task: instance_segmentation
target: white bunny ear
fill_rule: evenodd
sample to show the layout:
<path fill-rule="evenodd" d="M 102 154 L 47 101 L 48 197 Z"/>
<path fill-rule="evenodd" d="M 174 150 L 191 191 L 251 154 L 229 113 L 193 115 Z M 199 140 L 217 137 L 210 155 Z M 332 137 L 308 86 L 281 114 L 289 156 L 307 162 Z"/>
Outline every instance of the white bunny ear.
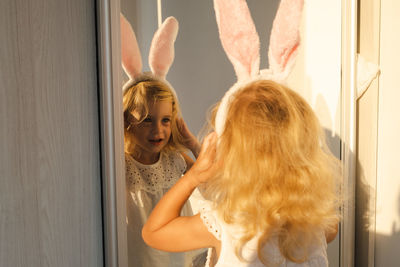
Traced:
<path fill-rule="evenodd" d="M 270 38 L 270 44 L 268 54 L 270 68 L 274 76 L 279 76 L 280 79 L 286 79 L 292 69 L 297 55 L 300 42 L 299 26 L 301 22 L 301 18 L 304 0 L 281 0 L 276 16 L 274 20 Z"/>
<path fill-rule="evenodd" d="M 250 77 L 258 74 L 260 58 L 259 51 L 260 41 L 256 29 L 246 2 L 245 0 L 214 0 L 214 5 L 219 33 L 222 45 L 229 59 L 234 67 L 238 80 L 246 79 Z"/>
<path fill-rule="evenodd" d="M 121 41 L 121 55 L 123 68 L 130 79 L 133 79 L 142 73 L 142 61 L 140 52 L 136 38 L 133 30 L 130 24 L 124 16 L 120 13 L 120 19 Z"/>
<path fill-rule="evenodd" d="M 152 41 L 150 49 L 149 58 L 149 64 L 152 71 L 154 75 L 158 77 L 165 78 L 174 59 L 174 43 L 176 39 L 179 27 L 178 22 L 174 17 L 168 17 L 160 27 L 155 34 Z"/>

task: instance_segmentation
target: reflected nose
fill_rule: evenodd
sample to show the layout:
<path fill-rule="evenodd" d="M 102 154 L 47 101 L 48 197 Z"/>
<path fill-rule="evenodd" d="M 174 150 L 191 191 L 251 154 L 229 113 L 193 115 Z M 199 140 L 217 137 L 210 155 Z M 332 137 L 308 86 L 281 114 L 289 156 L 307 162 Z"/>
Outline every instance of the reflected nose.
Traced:
<path fill-rule="evenodd" d="M 152 130 L 153 134 L 158 134 L 162 132 L 161 129 L 162 131 L 162 123 L 157 121 L 158 122 L 154 122 L 153 125 Z"/>

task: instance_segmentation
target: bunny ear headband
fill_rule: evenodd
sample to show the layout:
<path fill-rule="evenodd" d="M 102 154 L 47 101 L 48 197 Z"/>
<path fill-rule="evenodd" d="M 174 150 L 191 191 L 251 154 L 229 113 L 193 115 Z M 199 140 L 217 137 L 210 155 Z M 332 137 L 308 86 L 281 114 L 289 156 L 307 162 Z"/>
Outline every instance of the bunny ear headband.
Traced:
<path fill-rule="evenodd" d="M 160 80 L 168 85 L 176 97 L 176 94 L 173 88 L 165 79 L 169 69 L 173 62 L 174 58 L 174 43 L 176 39 L 179 27 L 177 20 L 173 17 L 168 17 L 155 33 L 151 45 L 149 55 L 149 64 L 151 69 L 151 73 L 142 73 L 142 60 L 135 34 L 130 24 L 124 16 L 120 13 L 121 41 L 121 51 L 122 63 L 124 70 L 129 77 L 129 79 L 122 88 L 124 90 L 139 82 L 146 80 Z"/>
<path fill-rule="evenodd" d="M 270 43 L 268 52 L 269 68 L 261 70 L 259 69 L 260 59 L 259 49 L 260 43 L 258 35 L 248 7 L 245 0 L 214 0 L 214 6 L 220 39 L 224 50 L 233 66 L 237 77 L 237 81 L 226 93 L 222 99 L 215 120 L 216 133 L 220 136 L 223 132 L 227 110 L 233 94 L 245 85 L 253 81 L 265 79 L 275 81 L 281 83 L 285 81 L 293 67 L 298 51 L 300 40 L 299 29 L 304 0 L 281 0 L 272 28 L 270 38 Z"/>

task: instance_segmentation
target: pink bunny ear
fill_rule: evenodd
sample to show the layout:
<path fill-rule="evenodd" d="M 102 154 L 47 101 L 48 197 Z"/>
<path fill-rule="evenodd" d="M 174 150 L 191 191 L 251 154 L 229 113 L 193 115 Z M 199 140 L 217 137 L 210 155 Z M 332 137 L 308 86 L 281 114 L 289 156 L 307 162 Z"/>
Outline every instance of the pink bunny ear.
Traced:
<path fill-rule="evenodd" d="M 297 55 L 300 42 L 300 38 L 299 29 L 304 0 L 282 0 L 280 4 L 274 21 L 272 31 L 271 29 L 270 44 L 268 54 L 270 68 L 274 75 L 279 74 L 285 78 L 288 76 L 294 64 Z"/>
<path fill-rule="evenodd" d="M 124 68 L 125 72 L 126 72 L 130 79 L 134 78 L 142 73 L 142 63 L 140 51 L 137 42 L 134 32 L 130 24 L 122 14 L 120 14 L 120 19 L 121 41 L 121 50 L 122 64 Z"/>
<path fill-rule="evenodd" d="M 253 21 L 250 14 L 247 4 L 245 0 L 214 0 L 214 5 L 219 33 L 222 45 L 229 59 L 234 67 L 238 80 L 245 79 L 258 74 L 259 70 L 259 64 L 260 60 L 259 51 L 260 41 Z"/>
<path fill-rule="evenodd" d="M 154 36 L 151 44 L 149 56 L 149 64 L 152 71 L 155 76 L 165 78 L 168 71 L 173 62 L 174 58 L 174 42 L 175 42 L 179 27 L 178 22 L 174 17 L 168 17 L 157 31 Z"/>

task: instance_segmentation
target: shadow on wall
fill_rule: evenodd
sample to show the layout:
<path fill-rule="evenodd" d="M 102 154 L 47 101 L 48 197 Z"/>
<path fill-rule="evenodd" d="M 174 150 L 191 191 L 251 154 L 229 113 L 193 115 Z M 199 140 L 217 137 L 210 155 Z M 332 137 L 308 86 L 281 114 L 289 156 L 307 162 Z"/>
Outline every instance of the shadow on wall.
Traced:
<path fill-rule="evenodd" d="M 400 252 L 399 248 L 400 240 L 400 226 L 395 220 L 392 224 L 392 229 L 390 235 L 386 235 L 381 233 L 376 233 L 375 239 L 376 241 L 375 253 L 377 258 L 375 260 L 376 266 L 395 267 L 399 266 L 400 258 Z M 397 200 L 397 211 L 400 219 L 400 187 Z"/>
<path fill-rule="evenodd" d="M 355 267 L 360 267 L 371 266 L 371 264 L 375 264 L 375 266 L 394 267 L 399 266 L 400 254 L 399 255 L 400 233 L 400 225 L 394 220 L 392 224 L 391 234 L 385 234 L 376 232 L 375 222 L 376 216 L 376 193 L 374 188 L 367 184 L 363 170 L 358 161 L 358 173 L 356 183 L 355 221 Z M 397 200 L 397 212 L 400 219 L 400 187 Z"/>
<path fill-rule="evenodd" d="M 327 252 L 328 256 L 329 266 L 333 267 L 337 267 L 340 266 L 339 243 L 340 238 L 338 233 L 335 239 L 335 240 L 328 244 Z M 340 146 L 341 140 L 339 136 L 335 134 L 334 134 L 332 130 L 324 128 L 324 132 L 326 137 L 326 142 L 329 148 L 333 154 L 337 159 L 340 159 Z"/>
<path fill-rule="evenodd" d="M 376 202 L 374 190 L 366 181 L 365 174 L 360 162 L 358 160 L 357 165 L 356 185 L 355 194 L 355 267 L 369 266 L 369 261 L 373 261 L 375 230 L 375 204 Z"/>

